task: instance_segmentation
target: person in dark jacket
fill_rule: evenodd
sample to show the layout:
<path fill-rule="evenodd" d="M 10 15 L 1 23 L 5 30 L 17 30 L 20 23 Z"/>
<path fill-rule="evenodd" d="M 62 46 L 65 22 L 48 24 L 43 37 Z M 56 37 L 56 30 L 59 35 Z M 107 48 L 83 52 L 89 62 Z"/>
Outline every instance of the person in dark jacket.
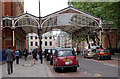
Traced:
<path fill-rule="evenodd" d="M 27 60 L 28 52 L 25 48 L 23 52 L 25 60 L 26 61 Z"/>
<path fill-rule="evenodd" d="M 34 65 L 37 59 L 37 51 L 35 49 L 32 51 L 32 55 L 34 60 Z"/>
<path fill-rule="evenodd" d="M 8 74 L 13 73 L 13 61 L 15 60 L 15 56 L 14 51 L 13 51 L 11 46 L 8 47 L 10 48 L 6 50 L 5 55 L 7 63 L 7 66 Z"/>
<path fill-rule="evenodd" d="M 42 52 L 41 48 L 40 50 L 39 48 L 39 58 L 41 61 L 41 65 L 43 63 Z"/>

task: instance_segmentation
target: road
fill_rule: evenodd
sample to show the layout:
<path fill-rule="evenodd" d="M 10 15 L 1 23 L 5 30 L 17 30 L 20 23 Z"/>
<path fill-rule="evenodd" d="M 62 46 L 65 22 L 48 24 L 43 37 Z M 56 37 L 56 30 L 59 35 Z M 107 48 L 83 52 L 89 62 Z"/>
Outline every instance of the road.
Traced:
<path fill-rule="evenodd" d="M 51 74 L 55 77 L 94 77 L 90 74 L 86 73 L 81 70 L 80 70 L 79 66 L 77 72 L 73 72 L 72 70 L 62 70 L 58 72 L 55 72 L 52 65 L 50 65 L 49 61 L 46 61 L 48 66 L 49 67 L 51 72 L 53 73 Z"/>
<path fill-rule="evenodd" d="M 52 65 L 49 64 L 49 61 L 46 61 L 48 66 L 50 69 L 50 70 L 52 73 L 54 77 L 110 77 L 115 78 L 113 77 L 118 77 L 118 66 L 113 64 L 108 63 L 115 60 L 114 59 L 110 60 L 102 60 L 98 61 L 100 60 L 86 59 L 82 57 L 84 56 L 80 56 L 80 55 L 76 57 L 79 59 L 80 67 L 79 67 L 77 72 L 73 72 L 68 70 L 68 71 L 55 72 Z M 119 62 L 115 62 L 113 63 L 117 63 Z"/>
<path fill-rule="evenodd" d="M 87 71 L 86 72 L 91 74 L 91 75 L 103 77 L 118 77 L 118 67 L 119 66 L 115 65 L 105 62 L 108 61 L 112 61 L 114 60 L 109 60 L 103 61 L 105 60 L 100 60 L 86 59 L 81 56 L 77 57 L 79 58 L 80 66 L 80 67 L 83 71 Z"/>
<path fill-rule="evenodd" d="M 9 75 L 8 76 L 6 67 L 7 65 L 6 63 L 2 65 L 2 77 L 39 77 L 37 78 L 42 77 L 54 77 L 58 78 L 59 76 L 59 78 L 64 77 L 72 77 L 70 78 L 78 77 L 78 78 L 82 77 L 82 79 L 86 78 L 86 77 L 90 79 L 95 79 L 97 77 L 112 77 L 108 79 L 117 79 L 113 77 L 118 77 L 118 66 L 120 69 L 120 67 L 115 64 L 119 64 L 118 63 L 115 59 L 109 60 L 101 60 L 101 61 L 90 59 L 84 59 L 82 56 L 78 55 L 77 58 L 79 59 L 80 67 L 78 67 L 78 71 L 76 72 L 75 72 L 68 70 L 63 70 L 60 72 L 55 72 L 52 65 L 50 65 L 49 61 L 46 61 L 45 57 L 43 63 L 44 64 L 40 64 L 40 61 L 36 61 L 36 63 L 37 64 L 33 65 L 33 60 L 32 56 L 29 56 L 26 61 L 22 58 L 20 59 L 20 63 L 19 65 L 14 62 L 14 71 L 13 73 Z M 113 62 L 113 64 L 110 63 Z"/>

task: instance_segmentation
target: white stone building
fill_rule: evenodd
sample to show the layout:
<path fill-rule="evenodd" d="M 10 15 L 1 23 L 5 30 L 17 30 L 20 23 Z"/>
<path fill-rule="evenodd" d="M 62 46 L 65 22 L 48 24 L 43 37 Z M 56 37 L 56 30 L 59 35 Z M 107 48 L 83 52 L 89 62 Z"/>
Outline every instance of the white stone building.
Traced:
<path fill-rule="evenodd" d="M 31 51 L 39 47 L 39 38 L 37 34 L 33 33 L 29 33 L 27 37 L 28 39 L 28 48 L 29 52 L 33 52 Z"/>
<path fill-rule="evenodd" d="M 46 49 L 51 49 L 55 48 L 56 44 L 55 46 L 55 37 L 54 39 L 53 34 L 51 30 L 50 32 L 48 32 L 42 35 L 42 50 L 44 51 Z"/>

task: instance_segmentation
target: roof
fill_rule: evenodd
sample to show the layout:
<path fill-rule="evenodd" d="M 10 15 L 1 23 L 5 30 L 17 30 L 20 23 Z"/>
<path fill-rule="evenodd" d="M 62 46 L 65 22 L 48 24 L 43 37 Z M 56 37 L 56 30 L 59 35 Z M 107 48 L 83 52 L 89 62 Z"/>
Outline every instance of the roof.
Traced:
<path fill-rule="evenodd" d="M 43 17 L 44 18 L 48 17 L 48 16 L 60 13 L 66 10 L 71 9 L 76 10 L 76 11 L 84 13 L 93 17 L 98 19 L 96 16 L 92 15 L 87 12 L 83 11 L 72 6 L 70 6 L 68 7 L 63 9 L 50 14 Z"/>

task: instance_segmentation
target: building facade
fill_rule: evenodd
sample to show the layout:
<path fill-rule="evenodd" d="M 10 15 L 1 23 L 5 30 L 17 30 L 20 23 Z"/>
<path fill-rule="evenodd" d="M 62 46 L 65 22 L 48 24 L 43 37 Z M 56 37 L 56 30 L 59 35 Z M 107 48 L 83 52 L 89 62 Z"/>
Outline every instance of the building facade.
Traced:
<path fill-rule="evenodd" d="M 55 39 L 54 39 L 52 31 L 48 32 L 42 35 L 42 50 L 44 51 L 46 49 L 54 49 L 56 45 L 55 44 Z"/>
<path fill-rule="evenodd" d="M 8 48 L 9 44 L 10 45 L 15 47 L 15 49 L 20 49 L 22 51 L 24 48 L 25 50 L 25 42 L 26 38 L 24 37 L 26 37 L 26 33 L 25 32 L 21 27 L 17 28 L 14 29 L 10 28 L 12 25 L 13 19 L 6 19 L 2 21 L 1 27 L 7 26 L 9 27 L 4 28 L 2 28 L 2 48 Z M 17 0 L 13 2 L 10 2 L 6 0 L 2 1 L 2 11 L 1 10 L 0 12 L 2 12 L 2 18 L 3 17 L 7 16 L 8 17 L 12 17 L 20 15 L 23 13 L 24 13 L 24 1 L 20 0 Z M 15 41 L 13 44 L 13 39 Z M 12 37 L 14 34 L 14 38 Z"/>
<path fill-rule="evenodd" d="M 29 53 L 30 52 L 34 51 L 33 50 L 38 48 L 39 46 L 39 38 L 37 34 L 33 33 L 29 33 L 27 36 L 27 40 L 28 38 L 27 42 L 28 41 L 26 46 L 28 46 Z"/>
<path fill-rule="evenodd" d="M 9 1 L 10 0 L 6 1 L 8 0 L 4 0 L 3 2 L 2 0 L 2 16 L 17 16 L 22 14 L 23 12 L 24 14 L 24 1 L 22 0 L 14 0 L 13 2 L 9 2 Z"/>
<path fill-rule="evenodd" d="M 109 40 L 107 35 L 108 34 L 104 33 L 103 32 L 102 37 L 103 48 L 110 48 L 110 44 L 111 42 L 111 47 L 114 51 L 115 52 L 120 52 L 120 34 L 113 33 L 109 33 Z M 110 39 L 110 43 L 109 41 Z"/>

